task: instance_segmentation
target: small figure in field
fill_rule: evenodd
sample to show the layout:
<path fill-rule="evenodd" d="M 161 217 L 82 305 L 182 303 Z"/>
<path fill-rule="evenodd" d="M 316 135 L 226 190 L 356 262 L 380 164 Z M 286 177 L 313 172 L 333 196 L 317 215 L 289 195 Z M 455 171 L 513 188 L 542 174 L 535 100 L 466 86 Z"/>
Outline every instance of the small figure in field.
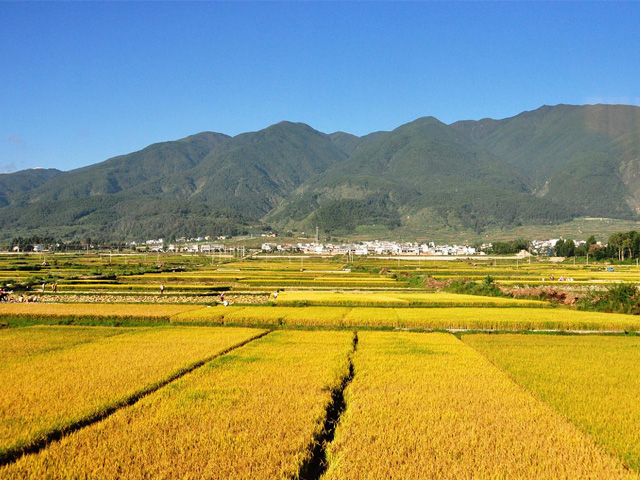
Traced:
<path fill-rule="evenodd" d="M 57 293 L 57 289 L 58 285 L 56 281 L 53 285 L 53 292 L 56 293 Z"/>
<path fill-rule="evenodd" d="M 0 287 L 0 302 L 6 302 L 6 295 L 4 291 Z"/>
<path fill-rule="evenodd" d="M 273 293 L 274 299 L 277 299 L 278 295 L 278 291 L 276 291 Z"/>
<path fill-rule="evenodd" d="M 224 302 L 224 293 L 223 291 L 220 295 L 220 300 L 223 304 Z"/>
<path fill-rule="evenodd" d="M 43 294 L 45 292 L 46 284 L 47 283 L 43 283 L 42 286 L 42 290 Z"/>
<path fill-rule="evenodd" d="M 162 283 L 160 286 L 160 294 L 162 295 L 164 292 L 165 287 L 164 286 Z"/>

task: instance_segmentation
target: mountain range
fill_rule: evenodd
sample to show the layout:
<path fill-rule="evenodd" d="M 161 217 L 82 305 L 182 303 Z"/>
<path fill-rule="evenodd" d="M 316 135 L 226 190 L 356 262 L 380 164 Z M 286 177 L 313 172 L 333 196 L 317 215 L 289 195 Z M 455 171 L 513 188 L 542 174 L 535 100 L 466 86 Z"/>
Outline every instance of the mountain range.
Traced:
<path fill-rule="evenodd" d="M 17 236 L 46 235 L 66 239 L 86 237 L 121 240 L 163 237 L 235 234 L 253 229 L 312 230 L 317 226 L 328 234 L 348 235 L 370 227 L 383 231 L 454 229 L 481 233 L 488 228 L 556 224 L 583 216 L 640 220 L 640 107 L 620 105 L 546 106 L 501 120 L 461 121 L 448 125 L 432 117 L 420 118 L 390 131 L 378 132 L 360 137 L 344 132 L 324 134 L 303 123 L 281 122 L 259 131 L 232 136 L 205 131 L 179 140 L 154 144 L 142 150 L 67 172 L 50 169 L 35 169 L 0 175 L 0 236 L 5 239 Z"/>

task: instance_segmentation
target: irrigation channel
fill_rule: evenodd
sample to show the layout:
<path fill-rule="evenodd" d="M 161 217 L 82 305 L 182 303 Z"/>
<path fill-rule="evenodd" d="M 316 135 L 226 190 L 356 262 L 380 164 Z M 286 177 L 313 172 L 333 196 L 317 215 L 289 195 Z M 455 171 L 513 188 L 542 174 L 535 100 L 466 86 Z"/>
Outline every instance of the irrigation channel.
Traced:
<path fill-rule="evenodd" d="M 344 392 L 353 379 L 355 374 L 354 366 L 352 358 L 357 349 L 358 341 L 358 334 L 354 331 L 353 346 L 349 356 L 349 366 L 348 373 L 341 380 L 340 384 L 332 392 L 330 401 L 327 407 L 326 415 L 321 432 L 315 437 L 312 443 L 311 455 L 301 467 L 297 478 L 300 480 L 319 480 L 325 472 L 327 468 L 327 447 L 333 440 L 335 435 L 335 431 L 346 408 L 346 404 L 344 396 Z"/>

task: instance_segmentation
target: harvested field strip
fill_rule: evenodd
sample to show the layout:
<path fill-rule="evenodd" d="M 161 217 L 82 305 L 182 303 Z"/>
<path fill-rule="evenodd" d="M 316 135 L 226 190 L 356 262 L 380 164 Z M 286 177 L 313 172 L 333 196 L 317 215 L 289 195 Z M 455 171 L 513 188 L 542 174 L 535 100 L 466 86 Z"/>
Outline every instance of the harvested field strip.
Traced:
<path fill-rule="evenodd" d="M 3 387 L 0 391 L 0 462 L 12 460 L 24 452 L 39 448 L 75 425 L 81 425 L 127 403 L 152 390 L 217 354 L 254 337 L 262 332 L 252 329 L 162 328 L 133 329 L 129 332 L 61 350 L 34 356 L 25 356 L 0 367 Z"/>
<path fill-rule="evenodd" d="M 610 451 L 617 455 L 629 466 L 640 472 L 640 406 L 637 401 L 640 390 L 640 337 L 583 337 L 511 335 L 464 335 L 462 340 L 489 358 L 495 364 L 502 368 L 517 382 L 551 405 L 585 431 L 591 434 Z"/>
<path fill-rule="evenodd" d="M 427 478 L 522 478 L 637 478 L 614 457 L 608 454 L 590 437 L 580 431 L 554 410 L 519 387 L 483 357 L 451 335 L 380 332 L 360 332 L 358 350 L 353 357 L 355 377 L 345 392 L 347 407 L 329 450 L 329 468 L 323 480 L 378 478 L 422 479 Z"/>
<path fill-rule="evenodd" d="M 90 476 L 106 480 L 128 478 L 290 479 L 295 477 L 300 467 L 311 454 L 310 446 L 322 428 L 332 391 L 339 387 L 348 370 L 353 336 L 352 332 L 278 332 L 272 333 L 210 363 L 125 409 L 120 410 L 104 421 L 78 431 L 34 455 L 25 456 L 13 464 L 0 469 L 2 479 L 47 478 L 79 478 L 90 472 Z"/>
<path fill-rule="evenodd" d="M 640 318 L 630 315 L 579 311 L 556 308 L 509 308 L 489 307 L 417 308 L 333 307 L 278 307 L 266 306 L 232 307 L 207 308 L 186 312 L 172 317 L 172 323 L 201 323 L 249 325 L 270 325 L 290 327 L 316 327 L 339 328 L 345 327 L 392 328 L 403 328 L 433 330 L 455 329 L 486 330 L 575 330 L 598 331 L 640 331 Z"/>

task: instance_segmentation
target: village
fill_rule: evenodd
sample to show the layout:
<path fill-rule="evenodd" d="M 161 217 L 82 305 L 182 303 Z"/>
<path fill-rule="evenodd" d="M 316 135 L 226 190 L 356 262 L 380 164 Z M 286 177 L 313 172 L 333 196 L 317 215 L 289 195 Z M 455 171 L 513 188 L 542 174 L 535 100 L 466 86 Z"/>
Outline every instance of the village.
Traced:
<path fill-rule="evenodd" d="M 406 256 L 435 256 L 440 257 L 461 256 L 465 257 L 474 256 L 484 256 L 492 253 L 493 243 L 485 243 L 473 246 L 466 244 L 437 244 L 433 242 L 420 243 L 416 242 L 381 241 L 380 240 L 340 243 L 324 242 L 316 241 L 304 243 L 279 243 L 274 241 L 262 243 L 260 249 L 250 249 L 243 246 L 230 246 L 225 244 L 226 237 L 218 237 L 216 242 L 211 242 L 209 237 L 199 237 L 190 239 L 182 238 L 170 243 L 165 243 L 163 239 L 148 240 L 141 244 L 131 243 L 132 249 L 143 249 L 153 252 L 184 253 L 199 253 L 210 254 L 215 252 L 236 253 L 242 256 L 249 252 L 253 253 L 260 252 L 270 254 L 298 254 L 331 256 L 336 255 L 353 255 L 360 256 L 383 255 Z M 552 254 L 554 246 L 561 239 L 531 240 L 529 249 L 519 252 L 519 256 L 538 255 L 548 256 Z M 587 243 L 582 240 L 576 240 L 574 246 L 578 247 Z"/>

